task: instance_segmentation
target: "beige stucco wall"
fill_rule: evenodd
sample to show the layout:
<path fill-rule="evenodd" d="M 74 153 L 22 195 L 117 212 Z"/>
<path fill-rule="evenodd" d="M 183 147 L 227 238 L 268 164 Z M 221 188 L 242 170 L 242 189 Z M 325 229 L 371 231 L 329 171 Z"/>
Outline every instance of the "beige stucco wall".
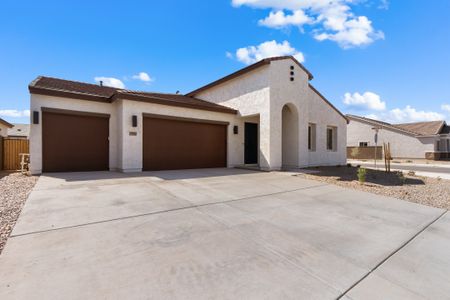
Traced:
<path fill-rule="evenodd" d="M 396 158 L 418 158 L 422 159 L 425 158 L 425 152 L 431 152 L 435 150 L 436 138 L 432 137 L 417 138 L 409 135 L 387 129 L 381 129 L 378 134 L 378 145 L 383 145 L 383 143 L 390 143 L 391 149 L 391 155 Z M 359 146 L 359 142 L 368 142 L 370 147 L 375 145 L 374 138 L 374 133 L 373 126 L 365 123 L 353 120 L 350 120 L 347 130 L 347 146 Z"/>
<path fill-rule="evenodd" d="M 0 136 L 2 137 L 6 137 L 7 135 L 8 127 L 5 125 L 1 123 L 0 124 Z"/>
<path fill-rule="evenodd" d="M 227 163 L 229 167 L 243 164 L 243 131 L 239 129 L 239 134 L 233 134 L 233 126 L 237 125 L 242 128 L 241 122 L 236 115 L 217 112 L 191 109 L 187 108 L 148 103 L 126 100 L 119 100 L 118 103 L 121 108 L 121 115 L 122 121 L 119 127 L 119 136 L 122 137 L 119 146 L 121 149 L 123 163 L 121 169 L 126 172 L 139 171 L 142 169 L 143 147 L 143 135 L 142 131 L 143 119 L 143 114 L 153 114 L 176 117 L 225 122 L 229 123 L 228 128 Z M 131 119 L 134 114 L 138 117 L 138 128 L 131 127 Z M 130 136 L 130 131 L 136 132 L 137 136 Z"/>
<path fill-rule="evenodd" d="M 282 109 L 284 105 L 289 104 L 296 108 L 298 115 L 298 167 L 310 166 L 346 164 L 346 120 L 318 96 L 309 86 L 307 73 L 291 60 L 286 60 L 271 61 L 271 64 L 257 69 L 244 75 L 209 89 L 196 95 L 198 98 L 228 106 L 239 110 L 242 115 L 258 114 L 260 118 L 259 123 L 260 134 L 259 138 L 260 148 L 260 159 L 259 163 L 261 168 L 275 170 L 282 168 L 283 145 L 282 138 Z M 326 126 L 335 126 L 337 130 L 337 151 L 326 151 Z M 307 129 L 310 122 L 317 125 L 316 151 L 309 152 L 307 142 Z M 295 78 L 294 82 L 290 82 L 290 66 L 294 66 Z M 295 139 L 290 139 L 291 144 Z"/>
<path fill-rule="evenodd" d="M 113 104 L 82 100 L 73 99 L 58 97 L 31 94 L 30 103 L 30 112 L 37 111 L 39 112 L 39 124 L 30 124 L 30 170 L 32 174 L 40 174 L 42 170 L 42 107 L 47 108 L 52 108 L 69 110 L 87 112 L 110 114 L 109 125 L 109 132 L 110 130 L 109 141 L 110 145 L 109 160 L 110 169 L 114 170 L 118 169 L 118 158 L 119 160 L 117 149 L 118 142 L 117 127 L 117 106 Z"/>
<path fill-rule="evenodd" d="M 270 103 L 271 107 L 271 126 L 273 129 L 271 142 L 272 142 L 273 167 L 276 168 L 282 165 L 282 144 L 280 140 L 282 136 L 281 131 L 282 109 L 284 105 L 289 104 L 293 105 L 297 108 L 299 117 L 298 162 L 300 167 L 308 166 L 331 165 L 341 165 L 346 163 L 346 120 L 309 87 L 308 74 L 297 65 L 290 60 L 280 60 L 271 62 L 271 76 L 270 87 L 271 99 Z M 333 126 L 337 128 L 337 146 L 335 151 L 330 151 L 326 149 L 326 130 L 327 126 Z M 308 123 L 316 123 L 316 151 L 308 151 Z M 290 81 L 290 66 L 294 66 L 294 81 Z"/>
<path fill-rule="evenodd" d="M 198 98 L 230 107 L 239 111 L 239 116 L 244 117 L 259 115 L 259 164 L 262 169 L 271 169 L 270 164 L 270 109 L 270 72 L 269 66 L 263 66 L 257 69 L 239 77 L 195 95 Z M 240 126 L 242 134 L 241 139 L 241 147 L 242 151 L 241 155 L 243 158 L 244 146 L 244 122 L 240 121 Z"/>
<path fill-rule="evenodd" d="M 228 166 L 230 167 L 243 164 L 243 129 L 236 135 L 232 133 L 233 125 L 237 125 L 242 129 L 243 123 L 236 115 L 230 114 L 155 104 L 126 100 L 118 100 L 111 104 L 90 101 L 39 95 L 31 95 L 30 107 L 31 111 L 40 111 L 40 120 L 39 124 L 31 124 L 30 133 L 30 146 L 31 162 L 30 169 L 33 174 L 40 174 L 42 170 L 42 107 L 62 109 L 76 111 L 110 114 L 109 126 L 110 155 L 110 170 L 118 170 L 126 172 L 134 172 L 142 170 L 142 147 L 143 143 L 142 126 L 142 117 L 144 113 L 157 114 L 168 116 L 228 122 L 228 143 L 227 147 L 228 159 Z M 134 129 L 131 125 L 131 116 L 135 114 L 138 118 L 138 127 Z M 130 135 L 130 132 L 137 132 L 136 136 Z"/>

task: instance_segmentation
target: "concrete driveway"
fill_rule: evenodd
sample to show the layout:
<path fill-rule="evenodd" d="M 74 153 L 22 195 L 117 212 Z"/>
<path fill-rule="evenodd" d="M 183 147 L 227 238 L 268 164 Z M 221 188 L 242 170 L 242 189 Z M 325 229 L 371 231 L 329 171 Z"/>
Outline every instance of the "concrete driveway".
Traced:
<path fill-rule="evenodd" d="M 134 175 L 107 172 L 50 174 L 41 177 L 29 198 L 0 259 L 0 299 L 168 299 L 336 299 L 397 299 L 443 299 L 450 295 L 448 280 L 450 273 L 450 217 L 442 210 L 299 178 L 289 173 L 263 173 L 233 169 L 150 172 Z"/>

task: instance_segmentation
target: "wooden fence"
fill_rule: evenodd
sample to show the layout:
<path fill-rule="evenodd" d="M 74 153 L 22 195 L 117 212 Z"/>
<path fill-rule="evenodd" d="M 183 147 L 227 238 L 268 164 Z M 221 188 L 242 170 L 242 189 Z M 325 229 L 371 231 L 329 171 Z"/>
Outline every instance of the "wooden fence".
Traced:
<path fill-rule="evenodd" d="M 29 140 L 25 139 L 8 138 L 4 138 L 1 144 L 2 152 L 2 162 L 3 162 L 2 166 L 4 170 L 20 170 L 20 153 L 29 153 Z"/>
<path fill-rule="evenodd" d="M 374 159 L 375 157 L 375 147 L 376 149 L 376 153 L 377 159 L 382 159 L 383 155 L 383 150 L 382 146 L 374 147 L 376 146 L 370 146 L 366 147 L 347 147 L 347 158 L 350 159 Z"/>

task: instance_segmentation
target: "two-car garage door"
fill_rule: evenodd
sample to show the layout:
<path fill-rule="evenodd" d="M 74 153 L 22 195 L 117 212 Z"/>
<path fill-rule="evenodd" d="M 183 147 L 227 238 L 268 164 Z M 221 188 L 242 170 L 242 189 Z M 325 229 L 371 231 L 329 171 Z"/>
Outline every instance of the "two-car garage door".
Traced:
<path fill-rule="evenodd" d="M 156 117 L 144 117 L 143 132 L 143 170 L 162 170 L 185 169 L 203 168 L 226 167 L 227 153 L 227 125 L 222 123 L 213 123 L 189 120 L 171 119 Z"/>
<path fill-rule="evenodd" d="M 226 167 L 227 153 L 227 125 L 222 123 L 207 123 L 200 121 L 160 118 L 162 117 L 144 117 L 143 126 L 143 170 L 165 170 L 203 168 Z M 44 111 L 42 117 L 42 159 L 44 172 L 98 171 L 109 169 L 109 115 L 85 114 L 56 111 Z"/>

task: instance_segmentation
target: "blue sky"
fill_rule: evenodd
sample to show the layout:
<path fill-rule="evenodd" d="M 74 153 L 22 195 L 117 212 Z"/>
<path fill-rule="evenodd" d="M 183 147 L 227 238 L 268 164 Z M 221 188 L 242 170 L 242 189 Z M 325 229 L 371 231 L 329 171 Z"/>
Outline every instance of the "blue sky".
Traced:
<path fill-rule="evenodd" d="M 377 0 L 287 0 L 159 1 L 29 1 L 3 0 L 0 15 L 0 117 L 15 123 L 28 122 L 29 96 L 27 86 L 37 75 L 43 75 L 95 83 L 95 78 L 105 77 L 103 81 L 131 89 L 165 92 L 187 92 L 230 73 L 268 55 L 295 54 L 316 77 L 312 82 L 340 111 L 396 122 L 442 119 L 450 120 L 450 0 L 421 1 Z"/>

